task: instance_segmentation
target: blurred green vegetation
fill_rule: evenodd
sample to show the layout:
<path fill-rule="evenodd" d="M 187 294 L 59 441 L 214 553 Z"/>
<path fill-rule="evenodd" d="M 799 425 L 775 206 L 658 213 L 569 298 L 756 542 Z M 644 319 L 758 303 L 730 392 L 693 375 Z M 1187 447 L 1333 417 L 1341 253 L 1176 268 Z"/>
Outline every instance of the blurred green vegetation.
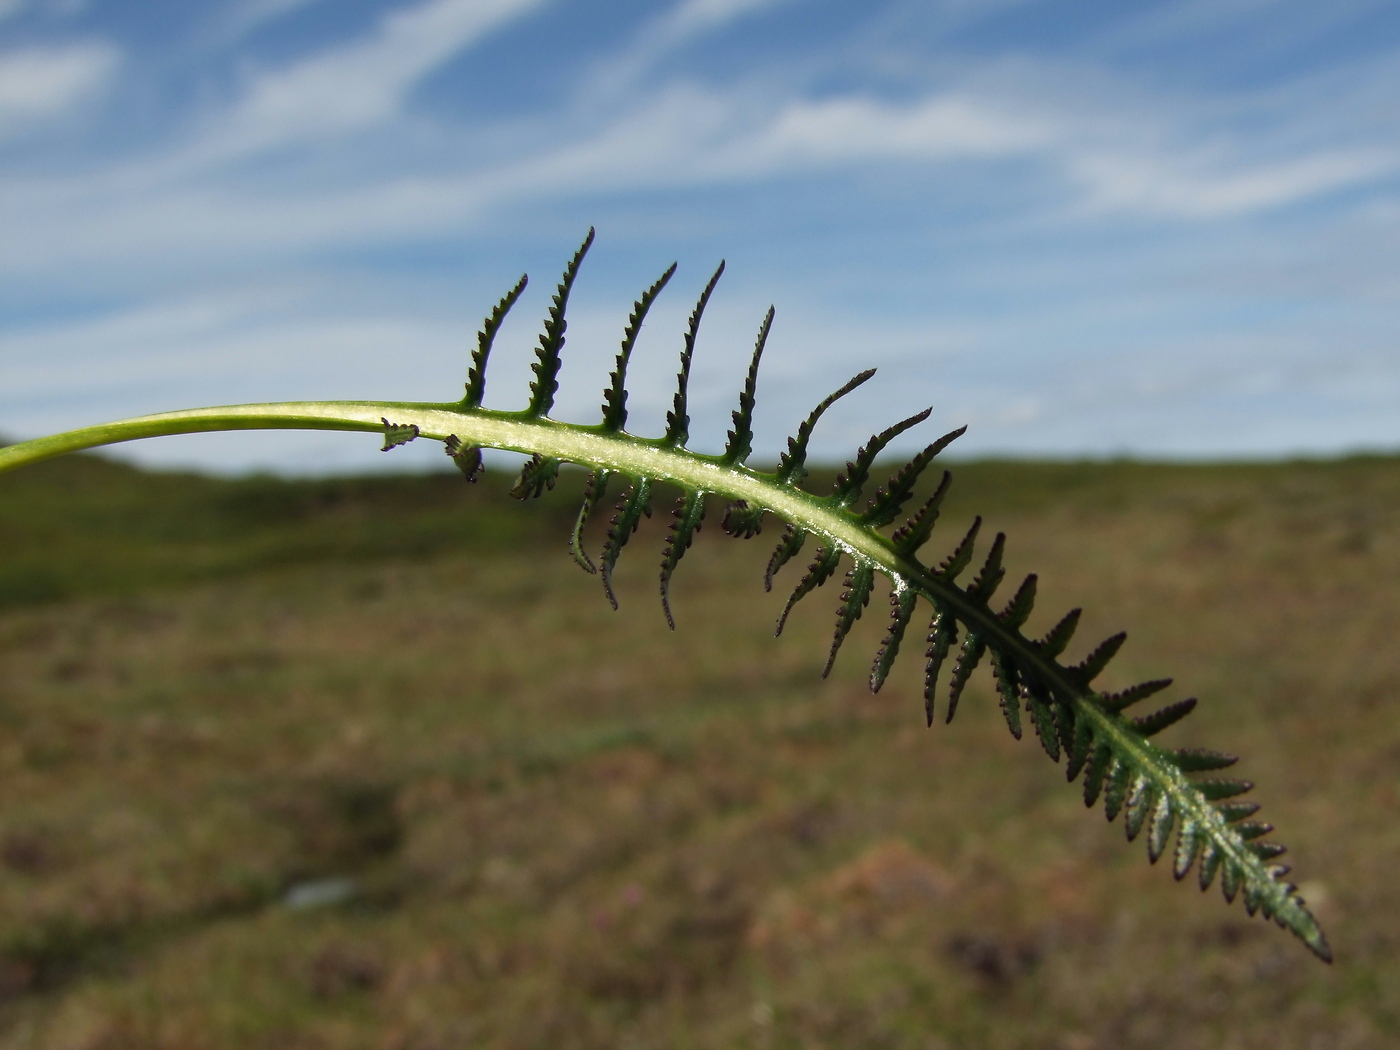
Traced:
<path fill-rule="evenodd" d="M 786 593 L 763 594 L 761 571 L 776 530 L 737 544 L 709 524 L 674 581 L 679 631 L 667 632 L 654 595 L 667 499 L 620 560 L 618 615 L 565 552 L 580 477 L 527 507 L 506 497 L 506 477 L 396 476 L 299 481 L 145 473 L 93 457 L 71 457 L 0 478 L 0 1048 L 735 1047 L 1388 1047 L 1400 1044 L 1400 714 L 1400 591 L 1400 459 L 1270 464 L 962 463 L 934 547 L 950 547 L 975 511 L 1009 534 L 1009 569 L 1042 576 L 1036 630 L 1074 604 L 1087 608 L 1076 654 L 1120 627 L 1131 634 L 1108 685 L 1170 674 L 1203 705 L 1170 740 L 1236 751 L 1339 955 L 1328 969 L 1282 932 L 1173 879 L 1091 811 L 1034 743 L 1010 740 L 981 671 L 955 723 L 924 729 L 917 645 L 876 697 L 863 684 L 886 617 L 878 596 L 826 682 L 818 679 L 837 599 L 831 586 L 802 603 L 781 640 L 770 629 Z"/>

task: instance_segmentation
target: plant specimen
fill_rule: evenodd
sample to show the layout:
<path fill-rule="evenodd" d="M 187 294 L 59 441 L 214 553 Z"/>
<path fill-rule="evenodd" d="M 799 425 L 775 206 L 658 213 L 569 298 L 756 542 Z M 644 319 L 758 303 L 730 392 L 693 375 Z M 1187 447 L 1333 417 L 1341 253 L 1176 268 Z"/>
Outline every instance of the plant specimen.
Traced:
<path fill-rule="evenodd" d="M 883 531 L 903 517 L 922 475 L 962 428 L 929 444 L 862 502 L 875 460 L 893 440 L 928 417 L 928 409 L 873 436 L 846 466 L 829 494 L 818 496 L 803 489 L 810 436 L 826 409 L 874 375 L 864 370 L 823 400 L 800 426 L 771 473 L 749 467 L 757 374 L 774 311 L 763 320 L 723 453 L 708 456 L 690 450 L 687 386 L 698 327 L 724 265 L 708 281 L 688 321 L 674 400 L 661 438 L 646 438 L 627 433 L 627 368 L 645 316 L 676 270 L 672 265 L 636 300 L 595 426 L 550 419 L 565 340 L 567 302 L 580 265 L 593 241 L 592 230 L 564 270 L 537 346 L 528 406 L 518 413 L 484 409 L 486 366 L 497 330 L 527 284 L 524 277 L 498 302 L 482 326 L 462 400 L 446 404 L 360 401 L 270 403 L 168 412 L 82 429 L 0 448 L 0 471 L 71 451 L 138 438 L 204 431 L 293 428 L 378 432 L 387 450 L 420 438 L 437 439 L 469 482 L 478 477 L 484 447 L 529 455 L 511 494 L 530 499 L 553 487 L 565 461 L 591 471 L 571 539 L 573 557 L 585 570 L 598 574 L 615 608 L 612 577 L 617 561 L 662 482 L 680 489 L 661 562 L 660 587 L 664 614 L 674 628 L 668 597 L 670 580 L 702 523 L 709 497 L 728 499 L 720 525 L 732 536 L 750 538 L 760 533 L 766 514 L 785 526 L 767 566 L 765 584 L 809 546 L 815 549 L 777 624 L 779 634 L 792 607 L 847 565 L 826 672 L 871 598 L 877 574 L 890 582 L 890 620 L 870 675 L 871 690 L 881 689 L 922 599 L 931 609 L 924 678 L 925 714 L 932 725 L 941 671 L 949 665 L 941 715 L 951 723 L 972 671 L 984 660 L 991 666 L 1008 730 L 1019 740 L 1027 721 L 1050 759 L 1064 762 L 1068 780 L 1082 779 L 1086 806 L 1101 800 L 1108 820 L 1121 814 L 1129 841 L 1143 834 L 1151 862 L 1169 853 L 1174 876 L 1183 880 L 1194 866 L 1203 890 L 1218 879 L 1228 902 L 1241 895 L 1248 913 L 1271 917 L 1326 961 L 1332 958 L 1325 936 L 1277 860 L 1285 847 L 1265 839 L 1272 825 L 1253 819 L 1259 805 L 1240 798 L 1253 788 L 1248 781 L 1215 775 L 1236 763 L 1236 757 L 1214 751 L 1162 747 L 1152 739 L 1192 712 L 1195 699 L 1182 700 L 1135 718 L 1127 710 L 1171 685 L 1165 678 L 1107 694 L 1092 685 L 1126 640 L 1123 633 L 1107 638 L 1076 665 L 1060 662 L 1079 622 L 1079 609 L 1066 614 L 1043 638 L 1029 638 L 1022 632 L 1036 600 L 1036 576 L 1028 576 L 1004 602 L 992 603 L 1003 579 L 1004 534 L 997 534 L 972 574 L 980 517 L 942 560 L 923 558 L 951 479 L 945 470 L 931 495 L 890 534 Z M 626 486 L 596 562 L 584 551 L 583 532 L 615 478 Z"/>

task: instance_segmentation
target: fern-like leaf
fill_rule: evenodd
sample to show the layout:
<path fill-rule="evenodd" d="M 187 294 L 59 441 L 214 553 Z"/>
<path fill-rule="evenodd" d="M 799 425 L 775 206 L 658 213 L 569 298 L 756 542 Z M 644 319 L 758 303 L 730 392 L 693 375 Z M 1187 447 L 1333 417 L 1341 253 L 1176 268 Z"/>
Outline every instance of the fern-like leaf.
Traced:
<path fill-rule="evenodd" d="M 975 668 L 988 656 L 1008 730 L 1020 737 L 1027 717 L 1049 758 L 1064 758 L 1067 780 L 1081 778 L 1085 805 L 1101 803 L 1109 821 L 1122 814 L 1127 838 L 1145 836 L 1149 861 L 1159 860 L 1176 834 L 1172 870 L 1179 880 L 1194 866 L 1203 890 L 1218 879 L 1225 897 L 1288 928 L 1321 958 L 1330 959 L 1326 938 L 1276 861 L 1285 847 L 1267 839 L 1273 827 L 1256 819 L 1250 781 L 1209 775 L 1234 765 L 1235 757 L 1215 750 L 1161 748 L 1152 740 L 1192 712 L 1194 700 L 1179 701 L 1136 719 L 1123 712 L 1171 683 L 1160 678 L 1108 695 L 1091 686 L 1122 646 L 1125 635 L 1113 635 L 1076 665 L 1061 661 L 1080 620 L 1076 608 L 1038 640 L 1023 633 L 1036 597 L 1036 577 L 1028 577 L 1002 608 L 990 604 L 1004 576 L 1004 536 L 997 535 L 972 582 L 958 582 L 972 564 L 981 523 L 979 517 L 945 560 L 935 565 L 919 558 L 940 513 L 950 476 L 891 537 L 880 531 L 901 516 L 929 464 L 961 432 L 959 428 L 923 448 L 860 510 L 853 509 L 880 453 L 930 413 L 920 413 L 874 435 L 842 472 L 831 495 L 823 498 L 801 490 L 812 432 L 827 408 L 871 378 L 874 370 L 863 371 L 819 404 L 800 426 L 771 474 L 748 467 L 759 362 L 774 319 L 771 309 L 763 321 L 723 455 L 709 456 L 689 450 L 688 380 L 700 321 L 724 265 L 711 277 L 689 319 L 674 402 L 662 438 L 639 438 L 626 432 L 627 369 L 647 313 L 675 270 L 669 268 L 635 303 L 606 392 L 601 424 L 590 427 L 550 420 L 566 329 L 565 310 L 579 267 L 593 240 L 592 230 L 568 265 L 550 307 L 534 362 L 528 409 L 518 413 L 481 408 L 487 362 L 496 331 L 525 286 L 523 279 L 497 305 L 481 329 L 461 403 L 303 402 L 192 410 L 141 417 L 0 448 L 0 470 L 65 452 L 131 438 L 197 431 L 278 427 L 335 428 L 380 434 L 388 449 L 422 437 L 439 440 L 468 481 L 478 476 L 484 448 L 505 449 L 528 458 L 512 494 L 533 498 L 552 487 L 564 462 L 576 463 L 591 473 L 569 543 L 581 567 L 600 573 L 608 600 L 617 607 L 612 576 L 621 551 L 649 509 L 654 486 L 665 483 L 681 489 L 661 565 L 661 598 L 667 621 L 673 624 L 668 585 L 700 525 L 708 497 L 725 500 L 724 531 L 745 537 L 757 534 L 766 514 L 783 522 L 784 534 L 768 563 L 764 585 L 813 538 L 818 552 L 788 600 L 776 627 L 779 633 L 796 602 L 832 577 L 844 556 L 850 561 L 827 668 L 868 601 L 878 574 L 891 581 L 891 620 L 870 675 L 871 688 L 878 691 L 891 670 L 920 597 L 932 606 L 924 669 L 925 716 L 931 726 L 940 672 L 957 645 L 947 684 L 947 722 L 954 716 Z M 583 551 L 583 532 L 614 474 L 630 479 L 595 565 Z"/>

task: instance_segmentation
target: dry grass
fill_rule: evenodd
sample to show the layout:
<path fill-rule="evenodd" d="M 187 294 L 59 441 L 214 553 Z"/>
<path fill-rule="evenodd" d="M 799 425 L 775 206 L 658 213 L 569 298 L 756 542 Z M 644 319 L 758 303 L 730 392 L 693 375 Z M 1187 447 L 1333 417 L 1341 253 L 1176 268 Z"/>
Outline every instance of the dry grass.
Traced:
<path fill-rule="evenodd" d="M 826 683 L 818 680 L 836 595 L 819 591 L 776 642 L 770 628 L 782 599 L 758 585 L 767 544 L 740 545 L 706 531 L 674 583 L 679 632 L 667 632 L 653 593 L 659 522 L 621 560 L 621 613 L 538 532 L 560 515 L 432 481 L 364 483 L 348 497 L 308 502 L 292 487 L 141 478 L 83 463 L 94 484 L 76 489 L 57 466 L 28 480 L 23 510 L 0 515 L 0 579 L 59 581 L 15 595 L 0 628 L 0 1047 L 101 1048 L 769 1047 L 1358 1048 L 1400 1044 L 1400 715 L 1400 592 L 1400 462 L 1380 460 L 1251 468 L 972 465 L 962 468 L 944 546 L 975 507 L 1010 534 L 1011 568 L 1040 572 L 1044 624 L 1075 603 L 1088 608 L 1080 649 L 1123 626 L 1133 638 L 1113 671 L 1120 681 L 1172 673 L 1203 705 L 1172 739 L 1240 752 L 1340 959 L 1328 969 L 1280 931 L 1174 881 L 1083 803 L 1032 741 L 1012 742 L 980 675 L 954 724 L 924 730 L 917 651 L 874 698 L 863 683 L 885 614 L 876 601 Z M 245 495 L 297 510 L 260 525 Z M 41 525 L 78 521 L 46 550 Z M 322 907 L 287 907 L 321 893 Z"/>

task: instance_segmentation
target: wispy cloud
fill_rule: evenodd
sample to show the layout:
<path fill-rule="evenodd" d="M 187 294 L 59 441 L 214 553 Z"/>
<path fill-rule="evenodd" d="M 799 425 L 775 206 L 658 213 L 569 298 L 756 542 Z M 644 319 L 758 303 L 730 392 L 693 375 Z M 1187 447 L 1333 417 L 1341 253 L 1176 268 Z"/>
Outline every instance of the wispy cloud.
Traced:
<path fill-rule="evenodd" d="M 288 16 L 325 0 L 240 0 L 242 2 L 232 3 L 216 17 L 209 35 L 211 42 L 226 46 L 253 32 L 260 30 Z"/>
<path fill-rule="evenodd" d="M 585 87 L 582 96 L 595 102 L 620 97 L 640 83 L 666 56 L 685 44 L 693 42 L 745 18 L 780 6 L 796 4 L 802 0 L 682 0 L 643 24 L 620 53 L 611 54 L 595 65 L 590 84 Z"/>
<path fill-rule="evenodd" d="M 1192 147 L 1190 131 L 1151 112 L 1087 109 L 1013 93 L 960 88 L 902 102 L 882 101 L 868 94 L 791 101 L 754 87 L 718 92 L 682 85 L 613 115 L 592 132 L 514 159 L 434 175 L 338 173 L 335 185 L 252 188 L 167 173 L 135 187 L 123 176 L 109 194 L 94 194 L 91 181 L 67 185 L 53 181 L 9 187 L 11 240 L 0 246 L 0 269 L 30 269 L 112 257 L 160 256 L 198 241 L 211 256 L 317 250 L 464 231 L 490 210 L 536 200 L 577 200 L 592 194 L 787 182 L 825 172 L 906 166 L 935 175 L 946 163 L 1021 161 L 1046 171 L 1059 187 L 1059 202 L 1046 218 L 1065 225 L 1097 214 L 1208 221 L 1291 205 L 1400 172 L 1400 150 L 1296 146 L 1284 151 L 1268 140 Z M 399 98 L 407 83 L 450 49 L 410 49 L 426 22 L 399 41 L 412 58 L 391 62 L 360 101 L 336 101 L 332 86 L 358 68 L 345 51 L 311 60 L 271 79 L 252 93 L 212 148 L 232 154 L 277 142 L 308 149 L 295 128 L 321 120 L 323 133 L 359 128 Z M 275 104 L 261 99 L 285 99 L 283 117 Z"/>
<path fill-rule="evenodd" d="M 1211 219 L 1291 204 L 1395 174 L 1400 168 L 1400 151 L 1371 150 L 1321 153 L 1275 164 L 1212 163 L 1212 159 L 1090 153 L 1069 158 L 1069 171 L 1088 188 L 1087 210 L 1118 211 L 1190 219 Z"/>
<path fill-rule="evenodd" d="M 255 74 L 234 109 L 211 120 L 193 154 L 204 161 L 237 159 L 254 152 L 291 144 L 303 150 L 313 143 L 369 128 L 401 113 L 408 93 L 422 78 L 496 28 L 540 6 L 543 0 L 432 0 L 414 6 L 392 10 L 381 18 L 372 35 L 348 45 L 327 50 L 286 67 Z"/>
<path fill-rule="evenodd" d="M 118 51 L 108 43 L 87 42 L 59 47 L 33 47 L 0 53 L 0 135 L 31 122 L 55 118 L 89 97 L 108 80 L 118 64 Z"/>

